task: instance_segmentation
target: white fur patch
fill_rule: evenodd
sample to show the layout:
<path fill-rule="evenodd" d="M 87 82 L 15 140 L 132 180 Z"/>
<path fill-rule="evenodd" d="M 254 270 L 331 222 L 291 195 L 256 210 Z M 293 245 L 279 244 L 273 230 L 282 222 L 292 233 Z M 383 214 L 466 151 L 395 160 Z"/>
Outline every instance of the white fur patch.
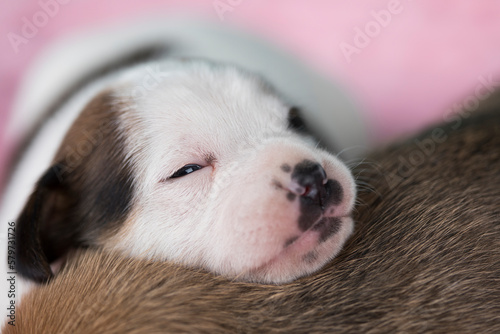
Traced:
<path fill-rule="evenodd" d="M 145 64 L 124 75 L 131 83 L 123 84 L 117 97 L 131 105 L 122 118 L 128 129 L 127 146 L 138 184 L 133 212 L 124 229 L 105 246 L 133 255 L 174 261 L 240 279 L 271 283 L 287 282 L 318 269 L 337 253 L 352 230 L 352 221 L 349 217 L 355 197 L 355 187 L 351 174 L 343 164 L 331 154 L 316 148 L 311 141 L 288 129 L 287 116 L 290 107 L 283 102 L 258 78 L 231 67 L 214 65 L 201 62 L 166 61 L 160 64 Z M 325 216 L 340 217 L 342 222 L 338 232 L 324 243 L 318 242 L 319 234 L 309 231 L 308 244 L 300 245 L 294 244 L 285 251 L 286 240 L 302 235 L 297 222 L 301 214 L 299 200 L 287 200 L 287 191 L 275 186 L 276 182 L 285 186 L 291 183 L 290 175 L 280 169 L 283 164 L 293 166 L 304 160 L 310 160 L 323 165 L 328 177 L 341 183 L 344 194 L 342 201 Z M 139 89 L 152 66 L 162 73 L 161 80 L 145 90 Z M 169 178 L 177 169 L 190 164 L 197 164 L 204 168 L 180 178 Z M 315 251 L 315 261 L 303 261 L 303 255 Z"/>

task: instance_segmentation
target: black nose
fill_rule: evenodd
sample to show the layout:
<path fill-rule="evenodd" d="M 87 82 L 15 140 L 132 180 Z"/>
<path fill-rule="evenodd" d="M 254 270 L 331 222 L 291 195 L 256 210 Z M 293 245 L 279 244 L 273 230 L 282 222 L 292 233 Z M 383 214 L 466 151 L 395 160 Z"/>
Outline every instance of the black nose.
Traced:
<path fill-rule="evenodd" d="M 326 184 L 328 181 L 326 173 L 322 166 L 319 164 L 309 160 L 304 160 L 295 166 L 291 176 L 292 180 L 299 186 L 293 190 L 296 194 L 317 204 L 321 207 L 324 206 L 327 195 Z"/>

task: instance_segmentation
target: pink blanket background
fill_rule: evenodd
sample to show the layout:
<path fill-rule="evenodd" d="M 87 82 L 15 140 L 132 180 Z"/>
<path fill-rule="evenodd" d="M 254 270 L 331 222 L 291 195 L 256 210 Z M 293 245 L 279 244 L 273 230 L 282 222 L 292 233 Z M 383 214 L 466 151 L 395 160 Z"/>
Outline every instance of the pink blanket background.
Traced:
<path fill-rule="evenodd" d="M 0 180 L 15 143 L 15 138 L 6 138 L 3 134 L 15 94 L 26 67 L 49 42 L 66 33 L 100 23 L 143 17 L 149 14 L 189 14 L 209 20 L 219 21 L 251 31 L 287 49 L 344 86 L 358 102 L 369 125 L 370 135 L 374 142 L 386 141 L 399 135 L 415 131 L 429 123 L 442 119 L 447 111 L 465 102 L 472 107 L 479 88 L 482 94 L 488 90 L 480 87 L 485 81 L 495 85 L 500 82 L 500 2 L 493 0 L 474 1 L 444 0 L 375 0 L 363 2 L 344 1 L 234 0 L 129 0 L 112 1 L 91 0 L 42 0 L 38 1 L 2 1 L 0 13 L 0 129 Z M 9 41 L 9 33 L 21 34 L 26 20 L 33 22 L 45 6 L 58 5 L 57 11 L 26 44 L 19 45 L 17 52 Z M 216 7 L 226 9 L 222 16 L 217 12 Z"/>

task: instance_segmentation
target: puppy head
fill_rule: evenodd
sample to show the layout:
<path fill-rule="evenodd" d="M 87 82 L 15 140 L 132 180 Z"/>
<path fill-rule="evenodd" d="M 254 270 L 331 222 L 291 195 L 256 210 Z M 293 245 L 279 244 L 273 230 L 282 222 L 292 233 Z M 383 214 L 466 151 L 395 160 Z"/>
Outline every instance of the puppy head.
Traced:
<path fill-rule="evenodd" d="M 90 102 L 69 132 L 55 160 L 56 171 L 63 175 L 54 185 L 40 182 L 18 223 L 25 230 L 34 231 L 38 238 L 25 243 L 31 252 L 18 259 L 28 276 L 35 277 L 31 263 L 47 261 L 39 276 L 48 278 L 47 264 L 73 246 L 100 246 L 121 251 L 132 256 L 169 260 L 191 266 L 204 268 L 216 273 L 242 280 L 270 283 L 287 282 L 317 270 L 336 254 L 352 231 L 353 223 L 350 217 L 355 195 L 354 181 L 349 171 L 336 157 L 317 147 L 317 143 L 310 137 L 297 109 L 289 106 L 258 78 L 231 67 L 214 65 L 196 61 L 169 61 L 161 63 L 141 65 L 122 73 L 111 87 Z M 90 142 L 88 153 L 76 163 L 68 160 L 81 142 Z M 45 214 L 36 217 L 31 213 L 35 204 L 44 207 Z M 74 166 L 65 171 L 62 166 Z"/>

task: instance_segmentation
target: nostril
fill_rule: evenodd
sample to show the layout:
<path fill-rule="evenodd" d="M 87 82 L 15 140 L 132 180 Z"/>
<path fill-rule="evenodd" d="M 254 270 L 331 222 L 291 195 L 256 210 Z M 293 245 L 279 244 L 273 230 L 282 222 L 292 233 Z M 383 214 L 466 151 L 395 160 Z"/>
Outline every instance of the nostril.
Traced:
<path fill-rule="evenodd" d="M 321 206 L 323 206 L 325 195 L 326 197 L 326 186 L 328 179 L 325 171 L 321 165 L 315 162 L 308 160 L 304 160 L 295 166 L 291 176 L 294 183 L 296 184 L 295 189 L 295 193 L 303 198 L 307 198 L 312 200 Z"/>
<path fill-rule="evenodd" d="M 308 185 L 310 186 L 305 186 L 303 192 L 299 196 L 311 198 L 313 199 L 317 197 L 320 192 L 316 186 L 317 185 Z"/>
<path fill-rule="evenodd" d="M 311 191 L 311 187 L 307 186 L 304 189 L 303 194 L 302 192 L 301 196 L 307 196 L 309 195 Z"/>

